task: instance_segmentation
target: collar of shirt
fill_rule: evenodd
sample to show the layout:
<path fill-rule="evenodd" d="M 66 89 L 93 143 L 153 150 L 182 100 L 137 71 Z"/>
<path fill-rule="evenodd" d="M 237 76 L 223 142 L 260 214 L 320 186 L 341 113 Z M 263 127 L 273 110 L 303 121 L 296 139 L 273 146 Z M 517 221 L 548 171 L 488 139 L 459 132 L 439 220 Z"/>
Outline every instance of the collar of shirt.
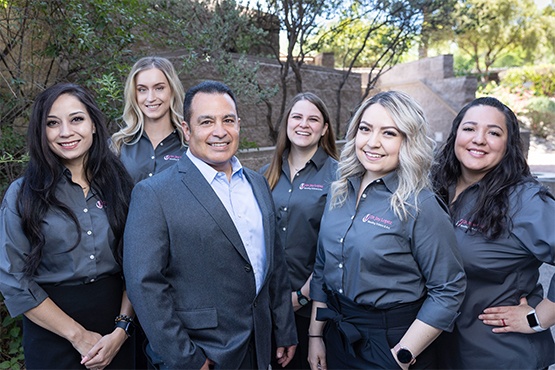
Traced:
<path fill-rule="evenodd" d="M 199 170 L 208 183 L 211 184 L 219 172 L 200 159 L 193 155 L 191 151 L 187 148 L 186 154 L 187 156 Z M 243 168 L 240 162 L 237 157 L 233 156 L 230 161 L 232 166 L 232 177 L 236 175 L 243 177 Z"/>
<path fill-rule="evenodd" d="M 61 184 L 65 183 L 72 184 L 77 187 L 78 187 L 82 190 L 81 186 L 74 182 L 73 183 L 71 171 L 67 168 L 65 167 L 61 167 L 63 168 L 62 173 L 63 175 L 60 180 Z M 87 200 L 96 195 L 96 193 L 93 188 L 92 186 L 92 182 L 91 182 L 89 190 L 87 194 L 86 199 Z"/>
<path fill-rule="evenodd" d="M 319 170 L 325 163 L 329 156 L 322 147 L 318 147 L 317 151 L 315 153 L 312 157 L 307 163 L 313 163 L 315 167 Z M 282 158 L 282 169 L 289 170 L 289 166 L 288 157 L 290 152 L 290 148 L 286 148 L 283 153 Z"/>
<path fill-rule="evenodd" d="M 145 130 L 143 129 L 141 133 L 141 138 L 146 138 L 150 143 L 150 139 L 147 134 Z M 163 142 L 169 137 L 173 135 L 177 135 L 177 132 L 175 128 L 171 133 L 166 136 L 161 142 Z"/>
<path fill-rule="evenodd" d="M 373 184 L 379 183 L 383 183 L 388 191 L 392 194 L 396 191 L 399 185 L 399 181 L 397 171 L 392 171 L 392 172 L 381 178 L 376 179 L 369 184 L 369 186 Z M 362 180 L 361 176 L 354 176 L 347 179 L 355 191 L 356 194 L 361 185 L 361 180 Z"/>

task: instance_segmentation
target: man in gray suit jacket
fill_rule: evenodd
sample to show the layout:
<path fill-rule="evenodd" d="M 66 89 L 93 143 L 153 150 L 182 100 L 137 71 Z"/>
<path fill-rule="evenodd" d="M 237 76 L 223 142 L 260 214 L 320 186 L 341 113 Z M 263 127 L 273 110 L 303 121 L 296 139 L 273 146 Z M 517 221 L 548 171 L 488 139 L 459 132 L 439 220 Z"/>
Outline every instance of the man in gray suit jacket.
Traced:
<path fill-rule="evenodd" d="M 157 367 L 167 369 L 250 368 L 267 369 L 271 359 L 272 335 L 277 347 L 276 356 L 283 367 L 293 358 L 297 341 L 286 264 L 276 231 L 274 208 L 271 193 L 265 179 L 255 172 L 242 167 L 235 155 L 239 144 L 239 125 L 235 97 L 227 86 L 218 82 L 206 81 L 190 89 L 185 96 L 183 129 L 190 148 L 178 163 L 157 175 L 138 183 L 133 192 L 124 238 L 124 271 L 128 295 L 135 309 L 149 341 L 147 352 Z"/>

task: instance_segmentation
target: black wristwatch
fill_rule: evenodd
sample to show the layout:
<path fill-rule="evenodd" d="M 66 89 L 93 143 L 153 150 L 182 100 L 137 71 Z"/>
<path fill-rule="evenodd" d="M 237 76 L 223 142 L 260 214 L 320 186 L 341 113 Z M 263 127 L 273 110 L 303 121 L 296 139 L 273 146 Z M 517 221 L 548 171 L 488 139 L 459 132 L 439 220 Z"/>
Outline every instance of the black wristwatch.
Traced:
<path fill-rule="evenodd" d="M 416 359 L 412 353 L 408 348 L 404 347 L 399 344 L 398 344 L 394 347 L 394 351 L 396 352 L 397 359 L 400 363 L 405 364 L 409 364 L 409 366 L 413 365 L 416 361 Z"/>
<path fill-rule="evenodd" d="M 117 328 L 118 327 L 123 329 L 128 337 L 130 337 L 134 334 L 135 326 L 134 328 L 134 323 L 131 321 L 125 321 L 121 320 L 123 321 L 117 321 L 115 324 L 115 328 Z"/>
<path fill-rule="evenodd" d="M 297 295 L 298 302 L 301 306 L 305 306 L 309 303 L 309 299 L 305 296 L 302 293 L 300 289 L 296 291 Z"/>
<path fill-rule="evenodd" d="M 539 332 L 546 330 L 546 329 L 541 327 L 538 317 L 537 317 L 535 309 L 534 309 L 528 313 L 526 317 L 529 325 L 534 331 Z"/>

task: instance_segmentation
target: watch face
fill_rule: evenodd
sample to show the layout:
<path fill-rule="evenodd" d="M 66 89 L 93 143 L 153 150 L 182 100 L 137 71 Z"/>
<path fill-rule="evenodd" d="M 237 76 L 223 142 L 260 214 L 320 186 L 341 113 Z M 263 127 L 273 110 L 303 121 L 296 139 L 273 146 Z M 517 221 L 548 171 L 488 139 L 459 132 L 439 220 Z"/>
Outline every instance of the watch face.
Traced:
<path fill-rule="evenodd" d="M 299 298 L 299 303 L 303 306 L 307 305 L 309 301 L 304 297 L 300 297 L 302 298 Z"/>
<path fill-rule="evenodd" d="M 539 325 L 538 320 L 537 322 L 536 317 L 534 313 L 531 313 L 526 316 L 528 323 L 531 328 L 533 328 Z"/>
<path fill-rule="evenodd" d="M 413 358 L 412 354 L 409 350 L 402 348 L 397 353 L 397 358 L 401 363 L 406 364 L 411 362 Z"/>

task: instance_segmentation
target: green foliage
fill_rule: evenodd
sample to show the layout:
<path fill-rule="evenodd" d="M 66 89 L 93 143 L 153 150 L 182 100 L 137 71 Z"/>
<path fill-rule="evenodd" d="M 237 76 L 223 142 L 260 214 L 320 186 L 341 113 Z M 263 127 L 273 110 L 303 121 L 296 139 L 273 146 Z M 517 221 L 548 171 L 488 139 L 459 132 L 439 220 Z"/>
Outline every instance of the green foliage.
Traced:
<path fill-rule="evenodd" d="M 18 370 L 24 368 L 24 358 L 21 333 L 21 321 L 20 317 L 15 318 L 11 318 L 8 313 L 3 301 L 3 298 L 0 294 L 0 369 Z"/>
<path fill-rule="evenodd" d="M 28 160 L 28 154 L 26 153 L 25 136 L 19 133 L 11 126 L 6 126 L 1 129 L 0 154 L 0 195 L 3 199 L 3 195 L 10 183 L 20 176 Z"/>
<path fill-rule="evenodd" d="M 246 138 L 242 137 L 241 136 L 239 147 L 240 150 L 245 149 L 259 149 L 259 145 L 254 141 L 251 141 Z"/>
<path fill-rule="evenodd" d="M 97 92 L 97 96 L 96 101 L 101 111 L 106 115 L 108 122 L 108 128 L 111 133 L 117 131 L 118 127 L 115 123 L 119 122 L 122 112 L 122 100 L 124 88 L 122 79 L 115 76 L 113 72 L 111 72 L 91 80 L 88 84 L 92 90 Z M 118 75 L 120 76 L 125 75 L 123 71 Z"/>
<path fill-rule="evenodd" d="M 555 101 L 546 97 L 533 97 L 529 102 L 526 107 L 524 114 L 529 120 L 529 128 L 534 135 L 544 138 L 546 138 L 551 134 L 555 133 Z"/>
<path fill-rule="evenodd" d="M 533 0 L 514 1 L 510 0 L 467 0 L 459 2 L 456 14 L 455 33 L 455 40 L 460 51 L 468 56 L 473 60 L 475 69 L 487 81 L 490 68 L 497 60 L 515 49 L 520 50 L 525 59 L 530 59 L 538 44 L 541 32 L 538 12 Z"/>
<path fill-rule="evenodd" d="M 531 90 L 535 96 L 542 96 L 555 97 L 555 65 L 541 65 L 537 66 L 533 66 L 509 69 L 500 75 L 502 85 L 509 87 L 513 92 L 524 88 Z"/>

